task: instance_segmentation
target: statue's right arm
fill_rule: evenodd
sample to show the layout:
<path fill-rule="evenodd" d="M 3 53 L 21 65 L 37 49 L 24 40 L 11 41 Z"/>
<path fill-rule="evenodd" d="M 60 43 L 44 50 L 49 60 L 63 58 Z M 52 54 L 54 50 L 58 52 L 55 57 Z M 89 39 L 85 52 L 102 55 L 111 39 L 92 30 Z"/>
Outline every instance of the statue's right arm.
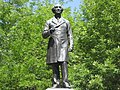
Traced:
<path fill-rule="evenodd" d="M 50 36 L 49 24 L 48 20 L 45 25 L 45 26 L 44 30 L 42 34 L 43 38 L 46 38 Z"/>

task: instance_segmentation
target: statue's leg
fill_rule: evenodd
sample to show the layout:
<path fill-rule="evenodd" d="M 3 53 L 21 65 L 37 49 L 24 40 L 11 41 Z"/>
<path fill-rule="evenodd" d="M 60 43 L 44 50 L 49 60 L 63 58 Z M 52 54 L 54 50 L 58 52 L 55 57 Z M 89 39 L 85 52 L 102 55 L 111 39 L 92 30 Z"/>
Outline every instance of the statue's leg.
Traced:
<path fill-rule="evenodd" d="M 67 62 L 62 62 L 61 65 L 62 77 L 63 83 L 63 87 L 66 88 L 70 88 L 70 85 L 68 81 L 68 67 Z"/>
<path fill-rule="evenodd" d="M 53 88 L 59 88 L 60 86 L 60 77 L 59 68 L 59 64 L 55 63 L 56 64 L 52 64 L 53 77 Z"/>

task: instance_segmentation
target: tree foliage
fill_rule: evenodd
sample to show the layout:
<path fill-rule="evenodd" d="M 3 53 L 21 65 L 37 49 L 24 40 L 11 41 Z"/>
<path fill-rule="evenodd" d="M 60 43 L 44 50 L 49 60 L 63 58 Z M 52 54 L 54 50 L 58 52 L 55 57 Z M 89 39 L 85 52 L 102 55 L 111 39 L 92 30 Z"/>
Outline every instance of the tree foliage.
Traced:
<path fill-rule="evenodd" d="M 71 9 L 69 8 L 64 9 L 63 16 L 70 21 L 73 32 L 74 40 L 74 51 L 71 53 L 69 53 L 69 79 L 71 84 L 75 90 L 119 90 L 120 88 L 120 38 L 120 23 L 119 25 L 120 19 L 120 0 L 84 0 L 80 8 L 75 10 L 73 14 L 71 14 Z M 42 1 L 44 2 L 39 2 L 39 0 L 27 1 L 29 0 L 0 0 L 0 77 L 1 75 L 0 82 L 0 89 L 4 90 L 44 90 L 49 87 L 51 87 L 52 72 L 49 66 L 46 65 L 46 54 L 47 44 L 48 40 L 43 39 L 41 34 L 43 30 L 45 22 L 50 18 L 54 16 L 51 11 L 52 5 L 53 7 L 54 0 L 51 2 L 48 0 Z M 64 1 L 60 1 L 60 3 L 64 4 Z"/>
<path fill-rule="evenodd" d="M 118 0 L 104 0 L 100 1 L 96 0 L 84 0 L 84 2 L 82 6 L 81 5 L 80 13 L 76 13 L 76 18 L 77 20 L 75 30 L 79 31 L 79 35 L 76 36 L 78 37 L 76 48 L 75 55 L 77 55 L 77 57 L 75 60 L 75 73 L 74 77 L 75 77 L 74 81 L 75 87 L 78 87 L 79 86 L 81 90 L 87 90 L 85 89 L 94 90 L 119 90 L 120 86 L 120 63 L 119 65 L 120 59 L 120 38 L 120 23 L 119 25 L 120 19 L 120 14 L 119 16 L 120 9 L 120 5 L 119 7 L 120 1 Z M 79 71 L 79 74 L 75 74 L 78 73 Z M 80 19 L 81 17 L 81 21 Z"/>

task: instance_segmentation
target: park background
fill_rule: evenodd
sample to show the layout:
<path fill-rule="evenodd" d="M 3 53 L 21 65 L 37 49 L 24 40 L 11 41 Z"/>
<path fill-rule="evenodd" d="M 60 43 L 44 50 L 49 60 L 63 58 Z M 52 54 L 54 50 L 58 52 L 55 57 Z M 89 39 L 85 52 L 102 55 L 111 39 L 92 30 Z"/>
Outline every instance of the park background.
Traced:
<path fill-rule="evenodd" d="M 69 3 L 75 2 L 75 0 L 59 0 L 58 2 L 65 6 L 62 16 L 70 21 L 71 27 L 73 32 L 74 42 L 74 51 L 69 53 L 69 80 L 71 84 L 75 90 L 120 90 L 120 0 L 83 0 L 76 4 L 78 5 L 73 7 L 69 6 Z M 49 87 L 51 87 L 51 82 L 52 72 L 49 66 L 46 65 L 46 52 L 48 39 L 43 39 L 41 34 L 44 28 L 45 22 L 53 16 L 51 9 L 56 1 L 54 0 L 42 0 L 44 1 L 38 0 L 0 0 L 0 90 L 44 90 Z"/>

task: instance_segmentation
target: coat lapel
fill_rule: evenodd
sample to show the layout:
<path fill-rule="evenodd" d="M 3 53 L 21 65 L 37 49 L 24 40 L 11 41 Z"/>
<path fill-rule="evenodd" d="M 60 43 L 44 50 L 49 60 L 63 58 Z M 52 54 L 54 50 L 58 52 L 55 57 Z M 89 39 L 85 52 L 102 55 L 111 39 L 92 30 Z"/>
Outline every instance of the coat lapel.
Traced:
<path fill-rule="evenodd" d="M 57 25 L 60 25 L 65 22 L 64 18 L 62 16 L 59 20 L 59 21 L 54 17 L 53 16 L 52 21 L 53 23 Z"/>
<path fill-rule="evenodd" d="M 65 22 L 64 18 L 62 16 L 59 21 L 59 24 L 61 24 Z"/>
<path fill-rule="evenodd" d="M 53 16 L 52 21 L 53 23 L 57 25 L 58 23 L 56 18 L 54 17 Z"/>

